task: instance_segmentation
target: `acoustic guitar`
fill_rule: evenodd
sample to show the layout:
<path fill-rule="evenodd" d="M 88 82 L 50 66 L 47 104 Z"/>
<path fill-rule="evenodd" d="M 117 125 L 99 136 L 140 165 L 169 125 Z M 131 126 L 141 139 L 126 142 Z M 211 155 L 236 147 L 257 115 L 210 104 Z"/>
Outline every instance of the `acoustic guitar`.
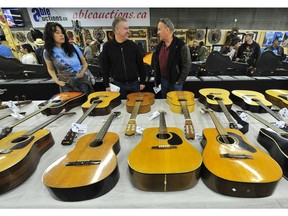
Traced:
<path fill-rule="evenodd" d="M 93 133 L 82 136 L 77 142 L 75 148 L 70 152 L 57 160 L 46 169 L 42 176 L 42 181 L 52 195 L 57 199 L 65 201 L 80 201 L 95 198 L 103 195 L 110 191 L 117 183 L 119 179 L 119 172 L 116 154 L 120 151 L 120 147 L 119 136 L 115 133 L 107 131 L 114 118 L 120 114 L 120 112 L 115 112 L 111 114 L 106 122 L 98 133 Z"/>
<path fill-rule="evenodd" d="M 288 90 L 274 89 L 268 89 L 265 91 L 267 100 L 268 100 L 280 108 L 288 108 Z"/>
<path fill-rule="evenodd" d="M 182 133 L 179 128 L 171 127 L 166 126 L 164 111 L 160 111 L 160 128 L 145 128 L 142 135 L 142 139 L 132 151 L 128 154 L 128 162 L 131 179 L 134 186 L 140 190 L 149 191 L 173 191 L 189 189 L 196 185 L 200 177 L 200 170 L 202 162 L 201 154 L 181 135 Z"/>
<path fill-rule="evenodd" d="M 266 100 L 264 95 L 260 93 L 255 91 L 239 90 L 233 90 L 232 93 L 234 96 L 234 103 L 240 106 L 242 109 L 247 110 L 252 112 L 256 112 L 260 113 L 267 112 L 279 121 L 281 121 L 285 122 L 285 126 L 288 127 L 288 124 L 285 119 L 284 119 L 278 114 L 271 110 L 272 103 L 267 100 Z"/>
<path fill-rule="evenodd" d="M 257 137 L 257 141 L 268 151 L 271 156 L 281 167 L 283 172 L 283 176 L 287 179 L 288 179 L 288 132 L 275 126 L 271 124 L 267 121 L 259 116 L 249 111 L 244 112 L 248 114 L 263 124 L 268 127 L 268 129 L 262 128 L 259 131 L 259 133 Z"/>
<path fill-rule="evenodd" d="M 29 131 L 25 130 L 11 134 L 0 141 L 0 153 L 1 157 L 0 168 L 0 193 L 6 192 L 14 188 L 24 182 L 35 170 L 43 153 L 47 151 L 54 144 L 54 140 L 50 131 L 43 128 L 57 119 L 64 115 L 69 114 L 76 114 L 74 113 L 65 113 L 63 109 L 63 112 L 62 112 L 35 128 Z"/>
<path fill-rule="evenodd" d="M 235 129 L 239 129 L 237 122 L 235 121 L 229 112 L 231 109 L 233 102 L 230 100 L 229 95 L 230 97 L 230 92 L 224 89 L 214 88 L 204 88 L 199 90 L 200 95 L 199 98 L 199 102 L 200 102 L 204 105 L 206 109 L 209 108 L 213 110 L 218 112 L 222 111 L 227 119 L 229 123 L 229 127 Z"/>
<path fill-rule="evenodd" d="M 64 109 L 64 107 L 66 111 L 72 110 L 71 109 L 80 105 L 84 102 L 86 97 L 85 93 L 81 92 L 63 92 L 56 94 L 53 96 L 48 100 L 44 102 L 39 104 L 38 107 L 41 109 L 41 113 L 47 115 L 47 116 L 52 115 L 56 115 Z M 53 103 L 50 107 L 49 103 L 50 104 Z M 49 105 L 48 106 L 48 107 L 45 106 Z"/>
<path fill-rule="evenodd" d="M 125 135 L 130 136 L 134 135 L 136 131 L 136 118 L 139 113 L 146 113 L 151 111 L 151 107 L 155 102 L 155 94 L 148 92 L 135 92 L 127 95 L 126 109 L 128 113 L 132 113 L 126 127 L 125 134 Z"/>
<path fill-rule="evenodd" d="M 186 139 L 194 139 L 195 137 L 195 131 L 194 126 L 192 122 L 192 120 L 190 116 L 190 112 L 193 112 L 195 103 L 194 100 L 194 93 L 189 91 L 171 91 L 167 93 L 166 101 L 170 106 L 171 111 L 177 113 L 184 113 L 185 123 L 184 129 Z"/>
<path fill-rule="evenodd" d="M 112 108 L 114 108 L 114 106 L 118 105 L 119 101 L 118 102 L 118 97 L 120 97 L 120 93 L 114 92 L 103 91 L 101 92 L 96 92 L 88 96 L 88 100 L 86 101 L 84 107 L 86 107 L 82 110 L 85 110 L 84 114 L 82 115 L 76 123 L 80 124 L 85 120 L 87 116 L 91 114 L 91 112 L 94 112 L 94 116 L 96 114 L 110 113 Z M 76 132 L 72 131 L 72 127 L 67 133 L 61 143 L 63 145 L 71 145 L 73 142 L 77 134 Z M 95 111 L 96 108 L 97 110 L 100 106 L 99 110 Z M 89 105 L 91 106 L 87 109 L 86 109 Z M 121 99 L 120 102 L 121 104 Z"/>
<path fill-rule="evenodd" d="M 252 145 L 239 130 L 227 128 L 223 128 L 223 127 L 212 110 L 208 110 L 209 113 L 216 127 L 217 128 L 205 128 L 203 131 L 203 138 L 200 144 L 204 147 L 202 155 L 203 159 L 202 179 L 208 188 L 218 193 L 225 195 L 237 197 L 245 197 L 249 198 L 260 197 L 265 197 L 272 194 L 283 173 L 281 168 L 275 160 L 266 153 Z"/>
<path fill-rule="evenodd" d="M 89 113 L 90 116 L 99 116 L 106 115 L 110 114 L 112 109 L 121 104 L 121 99 L 120 94 L 119 92 L 99 91 L 98 92 L 94 92 L 90 94 L 89 95 L 87 101 L 81 105 L 83 112 L 85 112 L 90 109 L 93 103 L 98 100 L 101 100 L 101 103 L 100 103 L 92 109 Z"/>
<path fill-rule="evenodd" d="M 49 100 L 40 106 L 41 108 L 26 116 L 22 119 L 15 123 L 2 129 L 1 133 L 0 134 L 0 140 L 5 137 L 12 132 L 13 128 L 16 126 L 29 119 L 41 112 L 45 111 L 45 110 L 50 108 L 52 107 L 54 108 L 47 112 L 50 113 L 58 113 L 58 114 L 65 108 L 66 111 L 70 111 L 71 107 L 68 103 L 77 101 L 84 96 L 82 92 L 65 92 L 54 95 L 50 100 Z M 55 109 L 55 111 L 51 110 Z"/>

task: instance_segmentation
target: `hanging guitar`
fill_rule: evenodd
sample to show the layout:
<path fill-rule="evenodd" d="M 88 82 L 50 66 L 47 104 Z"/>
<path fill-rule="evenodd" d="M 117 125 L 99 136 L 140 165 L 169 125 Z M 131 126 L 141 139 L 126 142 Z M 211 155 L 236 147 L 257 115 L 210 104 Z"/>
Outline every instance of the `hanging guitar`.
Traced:
<path fill-rule="evenodd" d="M 44 102 L 39 104 L 38 107 L 41 109 L 47 105 L 53 103 L 53 105 L 46 108 L 41 111 L 41 113 L 47 115 L 47 116 L 52 115 L 56 115 L 61 112 L 64 108 L 68 111 L 75 107 L 79 106 L 80 105 L 84 102 L 85 102 L 86 97 L 85 93 L 81 92 L 62 92 L 57 94 L 56 94 L 53 96 L 48 100 Z"/>
<path fill-rule="evenodd" d="M 249 111 L 243 111 L 248 114 L 263 124 L 268 127 L 268 129 L 262 128 L 261 128 L 257 137 L 257 141 L 268 151 L 271 156 L 281 167 L 283 172 L 283 176 L 287 179 L 288 179 L 288 132 L 281 129 L 271 124 L 267 121 L 259 116 Z"/>
<path fill-rule="evenodd" d="M 204 105 L 206 109 L 209 108 L 215 111 L 220 112 L 222 111 L 227 119 L 229 123 L 229 128 L 240 130 L 240 128 L 235 120 L 231 115 L 230 112 L 233 113 L 232 109 L 231 109 L 233 102 L 230 100 L 229 95 L 230 97 L 230 92 L 224 89 L 216 88 L 203 88 L 199 90 L 200 95 L 199 96 L 199 102 L 200 102 Z M 243 124 L 241 125 L 246 127 L 242 129 L 241 128 L 241 132 L 246 133 L 248 130 L 248 125 L 246 122 L 238 120 L 238 121 Z"/>
<path fill-rule="evenodd" d="M 107 131 L 114 118 L 120 115 L 120 112 L 115 112 L 111 114 L 106 122 L 98 133 L 93 133 L 82 136 L 77 142 L 74 149 L 70 152 L 57 160 L 46 169 L 42 176 L 42 182 L 53 196 L 60 200 L 67 201 L 80 201 L 95 198 L 103 195 L 110 191 L 117 183 L 119 179 L 119 172 L 116 154 L 120 151 L 120 147 L 119 136 L 115 133 Z"/>
<path fill-rule="evenodd" d="M 128 157 L 128 164 L 132 182 L 135 187 L 141 190 L 148 191 L 173 191 L 189 189 L 196 185 L 200 177 L 200 170 L 202 162 L 201 154 L 182 136 L 182 131 L 178 128 L 166 126 L 164 111 L 160 111 L 160 124 L 159 128 L 145 128 L 142 135 L 143 138 L 129 154 Z"/>
<path fill-rule="evenodd" d="M 288 108 L 288 90 L 276 89 L 269 89 L 265 91 L 267 100 L 271 102 L 275 105 L 279 107 L 280 108 Z"/>
<path fill-rule="evenodd" d="M 235 104 L 239 105 L 242 109 L 247 110 L 252 112 L 256 112 L 260 113 L 267 112 L 279 121 L 281 121 L 285 122 L 285 127 L 288 127 L 288 123 L 278 114 L 271 110 L 272 104 L 272 103 L 267 100 L 266 100 L 264 95 L 260 93 L 255 91 L 241 90 L 233 90 L 232 93 L 234 96 L 232 100 L 233 100 Z"/>
<path fill-rule="evenodd" d="M 194 100 L 194 93 L 193 93 L 189 91 L 171 91 L 167 93 L 167 97 L 166 101 L 170 106 L 171 111 L 177 113 L 184 113 L 185 123 L 184 127 L 185 137 L 188 139 L 195 139 L 195 131 L 194 126 L 192 122 L 192 120 L 190 116 L 190 112 L 193 112 L 195 103 Z"/>
<path fill-rule="evenodd" d="M 35 128 L 29 131 L 25 130 L 11 134 L 0 141 L 0 153 L 1 157 L 0 170 L 0 193 L 6 192 L 14 188 L 24 182 L 35 170 L 43 153 L 47 151 L 54 144 L 54 140 L 50 131 L 43 128 L 57 119 L 64 115 L 71 114 L 76 114 L 74 113 L 66 113 L 64 109 L 62 112 Z"/>
<path fill-rule="evenodd" d="M 131 115 L 125 130 L 125 135 L 130 136 L 134 135 L 136 131 L 136 118 L 139 112 L 140 113 L 146 113 L 151 111 L 151 107 L 155 102 L 155 95 L 154 93 L 146 92 L 135 92 L 127 95 L 126 109 L 128 113 L 131 113 Z"/>
<path fill-rule="evenodd" d="M 55 95 L 49 100 L 45 103 L 42 103 L 39 110 L 37 110 L 22 119 L 15 123 L 2 129 L 1 133 L 0 134 L 0 140 L 5 137 L 12 132 L 13 128 L 16 126 L 29 119 L 41 112 L 44 112 L 46 109 L 53 108 L 51 107 L 55 108 L 55 111 L 52 109 L 48 112 L 50 113 L 54 113 L 57 110 L 58 113 L 65 108 L 68 112 L 71 108 L 71 105 L 69 103 L 72 102 L 72 103 L 76 101 L 76 104 L 78 103 L 79 99 L 85 95 L 84 93 L 80 92 L 64 92 Z M 75 105 L 72 105 L 73 108 Z"/>
<path fill-rule="evenodd" d="M 272 194 L 283 173 L 281 168 L 275 160 L 263 151 L 250 144 L 244 135 L 238 130 L 223 127 L 212 110 L 204 110 L 209 113 L 214 123 L 216 128 L 205 128 L 203 131 L 203 138 L 200 144 L 204 147 L 202 155 L 203 158 L 202 179 L 206 186 L 212 190 L 218 193 L 230 196 L 251 198 L 258 197 L 265 197 Z"/>
<path fill-rule="evenodd" d="M 84 113 L 75 124 L 80 124 L 85 120 L 87 116 L 94 112 L 94 117 L 96 113 L 97 114 L 108 114 L 112 111 L 110 110 L 119 104 L 120 93 L 114 92 L 101 91 L 90 94 L 88 97 L 88 100 L 81 106 L 86 108 L 84 108 L 85 112 Z M 73 131 L 72 132 L 72 127 L 67 133 L 61 143 L 63 145 L 71 145 L 76 137 L 77 133 Z M 101 111 L 93 111 L 97 109 Z M 121 99 L 120 102 L 121 104 Z"/>

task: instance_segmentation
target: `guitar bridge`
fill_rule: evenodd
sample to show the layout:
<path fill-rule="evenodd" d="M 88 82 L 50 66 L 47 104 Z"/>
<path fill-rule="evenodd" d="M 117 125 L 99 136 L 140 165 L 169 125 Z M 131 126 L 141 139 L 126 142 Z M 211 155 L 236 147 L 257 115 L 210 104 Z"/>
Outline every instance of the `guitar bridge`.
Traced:
<path fill-rule="evenodd" d="M 101 160 L 90 160 L 86 161 L 88 160 L 84 161 L 86 160 L 80 160 L 82 161 L 77 161 L 69 162 L 65 165 L 68 166 L 78 166 L 93 165 L 99 165 L 101 162 Z"/>
<path fill-rule="evenodd" d="M 173 149 L 177 148 L 177 146 L 165 145 L 161 145 L 157 146 L 153 146 L 150 148 L 155 149 Z"/>
<path fill-rule="evenodd" d="M 219 155 L 223 158 L 230 158 L 234 159 L 232 158 L 237 159 L 253 159 L 253 157 L 249 155 L 241 154 L 234 154 L 224 153 L 226 154 L 221 154 Z"/>

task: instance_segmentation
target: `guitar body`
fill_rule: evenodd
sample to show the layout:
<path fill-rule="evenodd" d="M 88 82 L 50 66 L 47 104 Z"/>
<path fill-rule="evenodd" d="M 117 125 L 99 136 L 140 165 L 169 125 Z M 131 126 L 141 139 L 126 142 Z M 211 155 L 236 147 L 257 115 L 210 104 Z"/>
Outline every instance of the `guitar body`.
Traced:
<path fill-rule="evenodd" d="M 252 112 L 263 113 L 267 112 L 264 108 L 259 105 L 255 100 L 258 100 L 262 102 L 266 107 L 271 108 L 272 104 L 272 103 L 267 100 L 266 100 L 264 95 L 260 93 L 255 91 L 245 90 L 234 90 L 232 91 L 232 95 L 231 97 L 233 102 L 237 105 L 241 107 L 242 109 L 251 111 Z"/>
<path fill-rule="evenodd" d="M 15 148 L 12 152 L 4 154 L 5 153 L 0 154 L 0 180 L 0 193 L 6 192 L 14 188 L 22 183 L 31 176 L 31 175 L 35 170 L 43 153 L 47 151 L 54 143 L 54 140 L 49 130 L 41 129 L 43 130 L 39 130 L 32 135 L 27 137 L 27 139 L 22 138 L 22 135 L 28 131 L 23 131 L 14 133 L 4 138 L 0 142 L 0 151 L 8 149 Z"/>
<path fill-rule="evenodd" d="M 154 94 L 150 92 L 135 92 L 127 95 L 126 109 L 128 113 L 132 113 L 134 107 L 136 102 L 140 100 L 141 102 L 138 112 L 139 113 L 146 113 L 151 111 L 151 104 L 152 106 L 155 102 L 155 94 Z"/>
<path fill-rule="evenodd" d="M 194 100 L 194 93 L 189 91 L 171 91 L 167 93 L 166 101 L 170 106 L 171 111 L 177 113 L 182 114 L 182 107 L 179 101 L 179 98 L 187 100 L 186 101 L 188 110 L 190 111 L 188 112 L 193 112 L 194 110 L 195 101 Z"/>
<path fill-rule="evenodd" d="M 282 109 L 283 108 L 288 108 L 288 90 L 273 89 L 269 89 L 265 91 L 267 100 L 268 100 L 274 104 L 275 105 Z"/>
<path fill-rule="evenodd" d="M 204 147 L 202 155 L 203 160 L 202 179 L 205 184 L 212 190 L 218 193 L 230 196 L 239 197 L 255 198 L 256 197 L 265 197 L 271 195 L 282 176 L 282 172 L 281 168 L 276 161 L 267 154 L 249 143 L 245 137 L 240 131 L 233 129 L 225 129 L 230 137 L 229 140 L 234 141 L 229 144 L 224 144 L 222 143 L 218 132 L 216 128 L 207 128 L 203 130 L 203 138 L 201 142 L 202 146 Z M 225 157 L 224 154 L 235 155 L 233 156 Z M 242 155 L 248 158 L 241 158 Z M 238 158 L 237 155 L 241 155 Z"/>
<path fill-rule="evenodd" d="M 283 176 L 287 179 L 288 179 L 288 138 L 285 138 L 273 131 L 262 128 L 261 128 L 257 137 L 257 141 L 268 151 L 272 158 L 274 158 L 281 167 L 283 172 Z"/>
<path fill-rule="evenodd" d="M 222 100 L 223 104 L 225 105 L 228 110 L 232 110 L 231 109 L 233 103 L 231 99 L 229 98 L 230 92 L 224 89 L 216 88 L 203 88 L 199 90 L 200 95 L 198 100 L 206 107 L 204 108 L 209 108 L 213 110 L 218 112 L 222 112 L 222 110 L 217 101 L 218 98 Z"/>
<path fill-rule="evenodd" d="M 173 191 L 189 189 L 196 185 L 200 177 L 200 170 L 202 162 L 201 154 L 188 142 L 182 137 L 182 131 L 177 128 L 168 128 L 168 133 L 169 137 L 165 138 L 158 138 L 158 132 L 159 128 L 148 128 L 143 131 L 143 138 L 133 150 L 129 153 L 128 162 L 131 180 L 135 187 L 144 191 Z"/>
<path fill-rule="evenodd" d="M 57 199 L 65 201 L 80 201 L 95 198 L 103 195 L 110 191 L 116 184 L 119 178 L 119 173 L 116 154 L 120 151 L 120 144 L 118 135 L 115 133 L 107 132 L 103 140 L 103 143 L 95 147 L 91 147 L 89 144 L 93 138 L 97 135 L 97 133 L 93 133 L 82 136 L 77 142 L 75 147 L 72 151 L 60 158 L 48 167 L 43 174 L 42 181 L 52 195 Z M 67 166 L 67 162 L 84 161 L 89 161 L 91 160 L 100 160 L 100 164 L 79 165 Z"/>
<path fill-rule="evenodd" d="M 83 112 L 84 112 L 89 109 L 92 103 L 97 100 L 101 100 L 101 103 L 100 103 L 96 106 L 94 110 L 89 113 L 89 116 L 97 116 L 108 115 L 114 107 L 115 107 L 121 104 L 121 100 L 120 93 L 116 92 L 102 91 L 97 91 L 99 92 L 94 92 L 90 94 L 89 94 L 88 98 L 86 102 L 82 104 L 82 108 Z"/>
<path fill-rule="evenodd" d="M 66 111 L 66 112 L 77 106 L 81 105 L 85 100 L 86 96 L 85 97 L 85 93 L 81 92 L 63 92 L 53 96 L 52 98 L 45 102 L 39 104 L 38 107 L 41 108 L 51 102 L 55 102 L 56 103 L 52 106 L 42 111 L 41 113 L 47 115 L 47 116 L 52 115 L 56 115 L 60 113 L 65 107 Z"/>

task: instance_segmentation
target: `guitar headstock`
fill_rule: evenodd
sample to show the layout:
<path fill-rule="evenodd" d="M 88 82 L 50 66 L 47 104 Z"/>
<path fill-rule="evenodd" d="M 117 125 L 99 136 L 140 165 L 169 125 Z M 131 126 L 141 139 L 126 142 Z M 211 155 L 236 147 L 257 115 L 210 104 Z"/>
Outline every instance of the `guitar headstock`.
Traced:
<path fill-rule="evenodd" d="M 64 145 L 70 145 L 73 143 L 75 136 L 76 138 L 77 133 L 72 131 L 72 129 L 70 129 L 63 140 L 62 140 L 61 144 Z"/>
<path fill-rule="evenodd" d="M 125 135 L 130 136 L 134 135 L 136 131 L 136 120 L 134 119 L 130 119 L 126 127 L 125 134 Z"/>
<path fill-rule="evenodd" d="M 191 120 L 186 120 L 185 123 L 184 132 L 185 130 L 185 137 L 188 139 L 195 139 L 195 132 L 194 127 Z"/>
<path fill-rule="evenodd" d="M 113 114 L 115 117 L 119 117 L 121 114 L 121 112 L 120 111 L 117 111 L 113 112 Z"/>

